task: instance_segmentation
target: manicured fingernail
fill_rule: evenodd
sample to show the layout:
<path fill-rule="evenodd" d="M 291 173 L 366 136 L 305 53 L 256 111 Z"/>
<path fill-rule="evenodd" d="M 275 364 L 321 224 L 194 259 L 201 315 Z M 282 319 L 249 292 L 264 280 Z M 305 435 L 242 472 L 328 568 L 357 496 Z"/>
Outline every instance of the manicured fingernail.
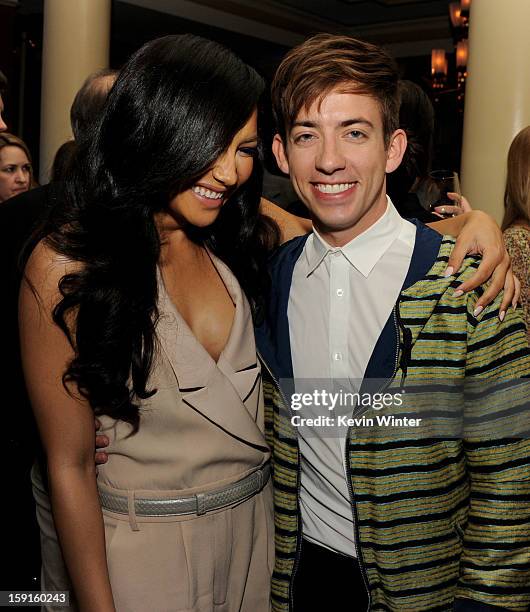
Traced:
<path fill-rule="evenodd" d="M 513 303 L 512 301 L 512 308 L 515 310 L 518 304 L 518 302 L 516 299 Z"/>
<path fill-rule="evenodd" d="M 483 310 L 484 308 L 481 306 L 477 306 L 474 311 L 473 314 L 473 316 L 477 317 Z"/>
<path fill-rule="evenodd" d="M 506 312 L 505 311 L 501 311 L 499 314 L 499 318 L 501 322 L 504 320 Z"/>
<path fill-rule="evenodd" d="M 453 275 L 454 273 L 454 269 L 452 266 L 448 266 L 444 272 L 443 276 L 447 278 L 448 277 Z"/>
<path fill-rule="evenodd" d="M 462 296 L 464 292 L 462 290 L 458 289 L 453 293 L 453 297 L 458 297 Z"/>

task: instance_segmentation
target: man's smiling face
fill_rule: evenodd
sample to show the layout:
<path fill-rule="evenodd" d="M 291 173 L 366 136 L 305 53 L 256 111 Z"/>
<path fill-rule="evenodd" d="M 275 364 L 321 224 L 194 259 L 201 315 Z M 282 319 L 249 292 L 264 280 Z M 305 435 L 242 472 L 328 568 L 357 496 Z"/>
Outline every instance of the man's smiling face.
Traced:
<path fill-rule="evenodd" d="M 347 93 L 339 86 L 331 90 L 328 94 L 314 102 L 308 109 L 302 108 L 283 142 L 279 134 L 274 137 L 273 149 L 280 169 L 289 174 L 297 194 L 309 209 L 316 229 L 331 244 L 342 246 L 371 226 L 386 210 L 385 173 L 395 170 L 401 161 L 406 145 L 406 136 L 402 130 L 396 130 L 385 144 L 380 105 L 376 99 L 368 95 L 357 93 Z"/>

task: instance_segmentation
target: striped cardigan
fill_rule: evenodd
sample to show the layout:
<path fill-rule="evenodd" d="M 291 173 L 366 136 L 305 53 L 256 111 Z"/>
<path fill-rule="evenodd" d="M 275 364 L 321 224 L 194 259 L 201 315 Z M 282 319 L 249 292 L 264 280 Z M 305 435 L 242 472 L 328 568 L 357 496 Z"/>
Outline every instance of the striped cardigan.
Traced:
<path fill-rule="evenodd" d="M 530 603 L 530 440 L 520 439 L 463 440 L 374 438 L 351 429 L 347 449 L 358 555 L 370 596 L 370 610 L 410 611 L 527 610 Z M 423 256 L 418 244 L 427 244 L 427 272 L 401 292 L 395 311 L 399 321 L 400 347 L 382 347 L 383 358 L 371 372 L 380 377 L 387 358 L 398 364 L 393 377 L 398 380 L 406 367 L 407 382 L 429 378 L 505 379 L 530 376 L 530 357 L 521 315 L 510 309 L 502 323 L 498 319 L 499 298 L 476 318 L 473 314 L 478 292 L 452 297 L 456 287 L 477 268 L 477 258 L 468 257 L 457 277 L 442 278 L 454 241 L 449 237 L 436 241 L 429 229 L 419 227 L 414 257 Z M 268 321 L 255 331 L 263 362 L 267 436 L 273 450 L 276 556 L 272 585 L 273 611 L 290 611 L 291 588 L 301 537 L 301 522 L 297 495 L 299 484 L 299 448 L 277 380 L 292 373 L 288 334 L 287 303 L 293 266 L 303 247 L 303 238 L 288 243 L 272 262 L 273 286 L 281 285 L 283 289 L 272 296 Z M 408 336 L 407 364 L 402 358 Z M 350 608 L 355 609 L 355 593 Z"/>

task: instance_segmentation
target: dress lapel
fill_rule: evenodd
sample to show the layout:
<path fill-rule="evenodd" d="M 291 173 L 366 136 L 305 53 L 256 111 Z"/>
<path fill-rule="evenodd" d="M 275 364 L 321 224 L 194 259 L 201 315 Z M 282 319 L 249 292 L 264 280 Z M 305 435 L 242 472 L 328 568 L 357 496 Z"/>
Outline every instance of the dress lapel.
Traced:
<path fill-rule="evenodd" d="M 158 271 L 159 303 L 159 321 L 157 325 L 157 334 L 161 348 L 172 368 L 176 378 L 183 402 L 228 433 L 253 446 L 266 447 L 262 432 L 261 403 L 261 374 L 257 363 L 250 308 L 236 280 L 226 266 L 218 259 L 211 255 L 213 261 L 235 304 L 235 314 L 229 337 L 217 363 L 198 341 L 172 302 L 165 288 L 160 271 Z"/>

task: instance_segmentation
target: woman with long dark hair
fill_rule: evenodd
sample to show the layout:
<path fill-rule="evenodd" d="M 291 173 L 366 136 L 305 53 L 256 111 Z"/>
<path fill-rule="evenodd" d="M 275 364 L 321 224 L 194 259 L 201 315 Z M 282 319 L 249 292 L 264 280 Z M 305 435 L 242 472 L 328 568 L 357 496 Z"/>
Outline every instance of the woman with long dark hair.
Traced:
<path fill-rule="evenodd" d="M 268 611 L 269 585 L 274 555 L 268 448 L 263 433 L 264 410 L 252 323 L 260 321 L 267 287 L 266 256 L 278 241 L 278 227 L 259 214 L 261 175 L 256 111 L 263 88 L 262 79 L 229 51 L 215 43 L 191 36 L 170 36 L 147 43 L 126 64 L 112 89 L 91 143 L 82 142 L 65 181 L 62 202 L 49 219 L 47 237 L 40 242 L 27 262 L 20 300 L 21 344 L 27 385 L 45 449 L 47 477 L 53 520 L 39 471 L 33 473 L 43 548 L 43 590 L 63 590 L 69 573 L 79 609 L 90 611 Z M 96 474 L 93 461 L 95 413 L 110 441 L 109 460 Z M 281 238 L 293 233 L 284 225 Z"/>
<path fill-rule="evenodd" d="M 81 146 L 71 177 L 66 179 L 64 204 L 51 219 L 51 232 L 29 258 L 21 300 L 21 333 L 23 358 L 28 387 L 46 453 L 50 499 L 62 553 L 80 610 L 268 610 L 273 528 L 267 445 L 263 435 L 263 404 L 252 322 L 262 314 L 266 253 L 276 240 L 274 225 L 258 216 L 261 179 L 256 109 L 264 84 L 256 73 L 219 44 L 190 36 L 172 36 L 149 42 L 130 59 L 117 79 L 91 144 Z M 52 539 L 45 537 L 54 529 L 34 474 L 43 542 L 43 588 L 54 590 L 60 582 Z M 110 461 L 99 469 L 97 484 L 93 460 L 95 412 L 110 440 Z"/>

